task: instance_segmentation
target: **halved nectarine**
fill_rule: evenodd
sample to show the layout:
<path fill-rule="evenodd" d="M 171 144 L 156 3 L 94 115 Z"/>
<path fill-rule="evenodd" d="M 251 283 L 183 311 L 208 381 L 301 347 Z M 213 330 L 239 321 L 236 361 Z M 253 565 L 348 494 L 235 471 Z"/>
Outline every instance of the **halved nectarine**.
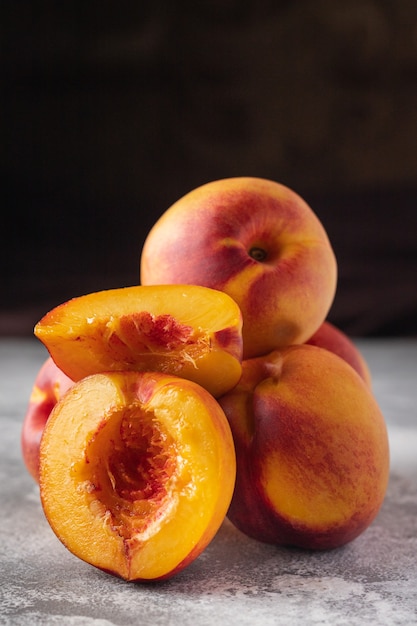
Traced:
<path fill-rule="evenodd" d="M 74 298 L 54 308 L 43 317 L 35 327 L 35 335 L 43 342 L 57 365 L 73 380 L 79 380 L 91 374 L 107 371 L 133 370 L 138 371 L 162 371 L 198 382 L 215 396 L 222 395 L 237 383 L 241 375 L 242 343 L 242 320 L 239 307 L 227 294 L 213 289 L 191 285 L 154 286 L 137 286 L 101 291 Z"/>
<path fill-rule="evenodd" d="M 53 530 L 66 547 L 78 557 L 96 567 L 127 580 L 152 580 L 170 577 L 184 568 L 199 555 L 212 539 L 223 521 L 231 500 L 235 478 L 235 453 L 230 428 L 221 407 L 211 394 L 194 382 L 158 372 L 115 372 L 92 375 L 77 382 L 54 408 L 45 427 L 40 450 L 40 493 L 44 512 Z"/>

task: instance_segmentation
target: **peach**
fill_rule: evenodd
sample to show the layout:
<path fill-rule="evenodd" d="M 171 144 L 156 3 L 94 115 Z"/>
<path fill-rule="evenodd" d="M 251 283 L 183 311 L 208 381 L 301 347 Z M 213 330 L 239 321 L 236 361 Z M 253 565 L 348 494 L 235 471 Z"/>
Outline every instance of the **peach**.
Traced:
<path fill-rule="evenodd" d="M 379 511 L 385 496 L 389 473 L 389 449 L 386 425 L 380 409 L 369 388 L 356 371 L 340 357 L 325 349 L 309 345 L 298 345 L 275 351 L 266 356 L 244 361 L 242 377 L 238 385 L 219 400 L 231 426 L 235 444 L 237 463 L 236 485 L 228 515 L 234 525 L 249 536 L 264 542 L 310 549 L 335 548 L 353 540 L 369 526 Z"/>
<path fill-rule="evenodd" d="M 242 317 L 238 305 L 225 293 L 204 287 L 188 285 L 137 286 L 101 291 L 74 298 L 49 311 L 35 326 L 35 335 L 45 345 L 56 364 L 67 376 L 76 381 L 88 375 L 105 371 L 133 370 L 138 371 L 162 371 L 189 379 L 202 385 L 215 396 L 221 395 L 236 384 L 241 374 L 242 346 Z"/>
<path fill-rule="evenodd" d="M 370 388 L 372 385 L 371 373 L 368 365 L 362 353 L 349 336 L 333 324 L 326 320 L 306 343 L 315 346 L 324 348 L 334 353 L 351 365 L 360 375 Z"/>
<path fill-rule="evenodd" d="M 77 382 L 55 406 L 45 426 L 40 453 L 40 491 L 43 510 L 55 534 L 72 553 L 93 566 L 126 580 L 153 580 L 167 578 L 181 571 L 202 552 L 217 532 L 224 519 L 232 496 L 235 479 L 235 457 L 233 440 L 227 420 L 219 404 L 210 393 L 194 382 L 159 372 L 129 372 L 97 373 Z"/>
<path fill-rule="evenodd" d="M 39 450 L 42 433 L 46 422 L 53 408 L 58 401 L 73 384 L 73 381 L 68 377 L 58 368 L 49 356 L 44 362 L 38 372 L 35 378 L 21 430 L 21 448 L 23 460 L 28 471 L 37 483 L 39 479 Z"/>
<path fill-rule="evenodd" d="M 224 291 L 238 303 L 243 315 L 243 357 L 248 358 L 265 354 L 274 349 L 287 345 L 304 343 L 317 329 L 325 319 L 334 298 L 337 279 L 337 266 L 335 256 L 325 229 L 315 213 L 301 197 L 286 186 L 270 180 L 251 177 L 238 177 L 211 182 L 195 189 L 178 200 L 156 221 L 145 240 L 140 261 L 140 280 L 142 285 L 161 284 L 196 284 Z"/>

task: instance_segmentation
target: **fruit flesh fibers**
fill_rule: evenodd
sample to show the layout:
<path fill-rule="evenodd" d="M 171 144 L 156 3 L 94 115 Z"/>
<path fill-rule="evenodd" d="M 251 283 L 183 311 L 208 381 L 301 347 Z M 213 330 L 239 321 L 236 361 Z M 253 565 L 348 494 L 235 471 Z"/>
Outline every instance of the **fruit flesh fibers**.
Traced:
<path fill-rule="evenodd" d="M 160 371 L 180 376 L 194 381 L 206 388 L 217 397 L 236 384 L 241 375 L 242 343 L 242 320 L 238 305 L 228 295 L 215 290 L 197 286 L 168 285 L 164 286 L 136 286 L 97 292 L 69 300 L 46 314 L 35 327 L 35 335 L 43 342 L 57 365 L 73 380 L 78 380 L 92 374 L 107 371 Z"/>
<path fill-rule="evenodd" d="M 53 411 L 45 429 L 41 447 L 40 480 L 41 498 L 46 516 L 56 534 L 69 550 L 92 565 L 128 580 L 142 580 L 168 577 L 181 570 L 201 552 L 217 531 L 225 516 L 233 492 L 235 473 L 234 447 L 228 423 L 219 405 L 211 395 L 193 382 L 159 373 L 120 372 L 108 374 L 97 374 L 76 383 L 63 400 Z"/>

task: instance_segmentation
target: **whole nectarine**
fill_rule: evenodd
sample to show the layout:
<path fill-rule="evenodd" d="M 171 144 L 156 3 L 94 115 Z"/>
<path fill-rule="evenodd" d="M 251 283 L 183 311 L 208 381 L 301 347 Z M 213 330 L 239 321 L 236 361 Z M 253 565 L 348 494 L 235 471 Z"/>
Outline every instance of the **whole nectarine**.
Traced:
<path fill-rule="evenodd" d="M 294 346 L 243 362 L 243 375 L 238 385 L 219 400 L 231 425 L 236 450 L 237 464 L 236 485 L 228 516 L 239 529 L 255 539 L 280 545 L 288 545 L 312 549 L 335 548 L 353 540 L 369 526 L 379 511 L 385 496 L 389 473 L 389 450 L 386 426 L 381 410 L 369 388 L 356 371 L 340 357 L 325 349 L 307 345 Z"/>
<path fill-rule="evenodd" d="M 274 181 L 251 177 L 238 177 L 211 182 L 195 189 L 174 203 L 156 222 L 148 234 L 143 247 L 140 265 L 140 280 L 143 285 L 174 283 L 198 284 L 227 292 L 239 305 L 243 318 L 243 357 L 247 358 L 264 354 L 277 347 L 304 342 L 314 333 L 324 320 L 334 299 L 337 277 L 337 266 L 334 253 L 325 229 L 315 213 L 301 197 L 289 188 Z"/>
<path fill-rule="evenodd" d="M 367 363 L 363 355 L 355 343 L 351 340 L 349 336 L 333 324 L 327 321 L 325 321 L 306 343 L 315 346 L 324 348 L 336 354 L 343 359 L 353 367 L 370 387 L 372 386 L 371 372 Z"/>
<path fill-rule="evenodd" d="M 50 356 L 44 361 L 35 378 L 26 412 L 23 421 L 21 433 L 21 448 L 23 460 L 28 471 L 38 483 L 39 478 L 39 452 L 40 442 L 44 427 L 49 416 L 53 408 L 58 401 L 73 384 L 73 380 L 68 377 L 56 365 Z"/>

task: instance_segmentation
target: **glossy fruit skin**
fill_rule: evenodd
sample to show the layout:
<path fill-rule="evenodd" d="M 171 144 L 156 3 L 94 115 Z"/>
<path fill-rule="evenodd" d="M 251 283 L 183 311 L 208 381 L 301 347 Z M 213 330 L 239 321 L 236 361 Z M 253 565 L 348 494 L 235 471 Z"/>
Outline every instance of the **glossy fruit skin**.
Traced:
<path fill-rule="evenodd" d="M 329 350 L 343 359 L 354 368 L 371 389 L 372 385 L 372 379 L 370 369 L 362 353 L 349 336 L 332 323 L 325 321 L 309 340 L 305 343 L 307 344 L 323 348 Z"/>
<path fill-rule="evenodd" d="M 22 457 L 25 464 L 26 468 L 37 483 L 39 480 L 39 452 L 40 442 L 45 425 L 52 410 L 58 401 L 73 384 L 73 381 L 58 368 L 50 356 L 44 361 L 35 378 L 26 412 L 24 418 L 21 431 L 21 445 Z"/>
<path fill-rule="evenodd" d="M 389 474 L 389 448 L 386 426 L 377 402 L 366 384 L 353 368 L 337 355 L 318 347 L 303 345 L 272 352 L 265 356 L 243 362 L 242 379 L 235 388 L 219 400 L 232 427 L 237 459 L 237 474 L 236 485 L 228 516 L 237 528 L 251 537 L 269 543 L 309 549 L 328 549 L 338 547 L 352 541 L 368 527 L 378 513 L 385 497 Z"/>
<path fill-rule="evenodd" d="M 306 342 L 325 319 L 335 296 L 337 276 L 337 263 L 325 229 L 313 211 L 301 197 L 289 188 L 274 181 L 251 177 L 239 177 L 215 181 L 197 188 L 178 200 L 156 222 L 146 238 L 141 255 L 140 280 L 143 285 L 174 283 L 198 284 L 224 291 L 238 303 L 243 315 L 243 355 L 244 359 L 265 354 L 278 347 Z"/>
<path fill-rule="evenodd" d="M 42 438 L 40 454 L 40 494 L 45 515 L 56 535 L 72 553 L 93 566 L 129 581 L 159 580 L 169 578 L 181 571 L 197 558 L 213 538 L 224 519 L 233 493 L 236 467 L 234 446 L 229 424 L 220 406 L 211 394 L 194 382 L 159 372 L 129 372 L 104 373 L 88 376 L 75 384 L 53 410 L 46 424 Z"/>

